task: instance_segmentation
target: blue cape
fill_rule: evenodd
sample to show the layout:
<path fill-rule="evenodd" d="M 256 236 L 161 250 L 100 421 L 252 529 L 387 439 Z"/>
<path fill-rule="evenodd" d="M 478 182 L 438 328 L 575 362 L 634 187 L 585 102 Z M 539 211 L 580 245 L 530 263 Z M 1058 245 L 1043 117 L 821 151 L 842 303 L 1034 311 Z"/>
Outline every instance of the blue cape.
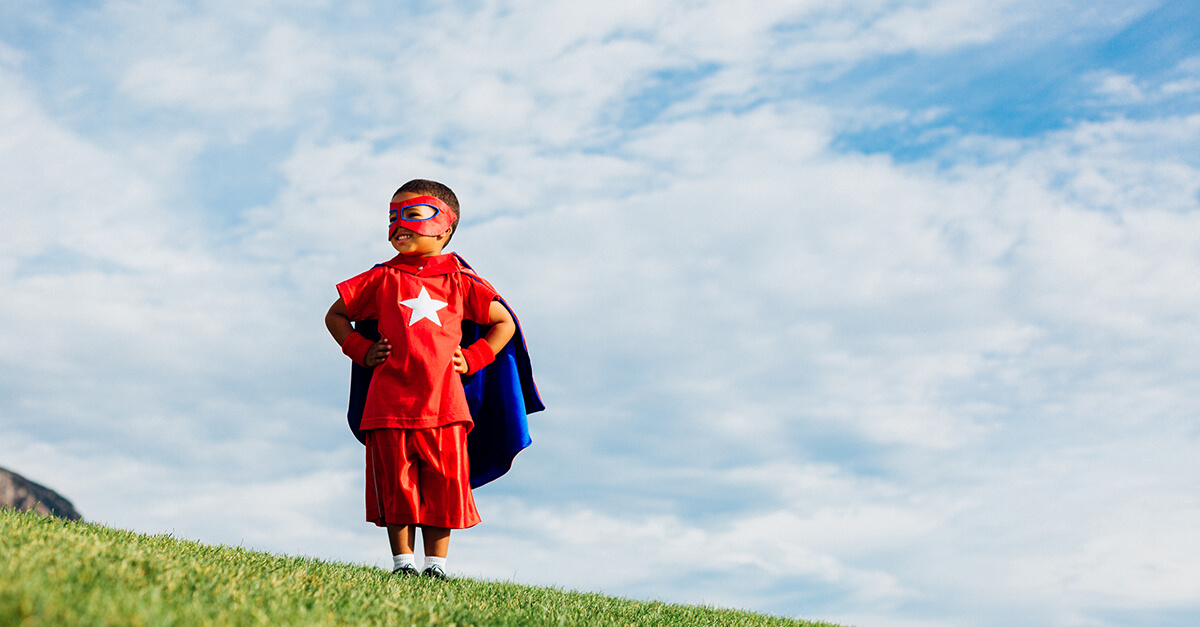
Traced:
<path fill-rule="evenodd" d="M 526 415 L 545 410 L 533 379 L 530 359 L 519 321 L 509 305 L 500 297 L 500 302 L 512 313 L 517 325 L 515 334 L 490 365 L 471 375 L 461 375 L 474 426 L 467 436 L 472 488 L 479 487 L 503 475 L 509 470 L 516 455 L 531 444 Z M 360 429 L 368 388 L 374 370 L 353 363 L 347 417 L 349 425 L 356 438 L 365 445 L 365 436 Z M 469 321 L 463 321 L 461 346 L 466 347 L 483 336 L 488 328 Z M 371 340 L 379 340 L 377 320 L 364 320 L 354 324 L 356 331 Z M 486 284 L 459 256 L 468 277 Z"/>

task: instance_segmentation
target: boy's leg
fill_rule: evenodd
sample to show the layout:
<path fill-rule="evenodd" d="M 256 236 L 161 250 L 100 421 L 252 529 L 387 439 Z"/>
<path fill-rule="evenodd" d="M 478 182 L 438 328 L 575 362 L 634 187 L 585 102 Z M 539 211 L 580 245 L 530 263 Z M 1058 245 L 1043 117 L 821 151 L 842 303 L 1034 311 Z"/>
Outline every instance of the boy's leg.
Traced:
<path fill-rule="evenodd" d="M 422 535 L 424 547 L 424 554 L 428 557 L 446 558 L 448 554 L 448 550 L 450 539 L 451 529 L 442 527 L 422 526 Z"/>
<path fill-rule="evenodd" d="M 388 524 L 387 528 L 390 546 L 393 555 L 410 554 L 415 553 L 415 545 L 416 527 L 413 525 L 398 525 Z"/>
<path fill-rule="evenodd" d="M 388 524 L 387 528 L 393 561 L 393 573 L 404 575 L 414 575 L 418 574 L 414 552 L 415 536 L 415 525 L 398 525 Z"/>
<path fill-rule="evenodd" d="M 425 551 L 425 566 L 423 570 L 423 576 L 444 580 L 448 579 L 445 569 L 451 530 L 449 528 L 432 526 L 422 526 L 422 533 Z"/>

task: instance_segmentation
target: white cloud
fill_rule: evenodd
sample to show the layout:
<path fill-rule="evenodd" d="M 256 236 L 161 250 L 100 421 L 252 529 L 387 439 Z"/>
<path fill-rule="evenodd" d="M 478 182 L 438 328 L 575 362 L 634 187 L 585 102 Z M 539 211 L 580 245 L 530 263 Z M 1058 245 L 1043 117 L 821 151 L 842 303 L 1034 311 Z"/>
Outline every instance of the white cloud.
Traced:
<path fill-rule="evenodd" d="M 1137 85 L 1135 76 L 1105 73 L 1094 80 L 1098 83 L 1095 90 L 1117 104 L 1130 104 L 1143 102 L 1146 98 L 1142 88 Z"/>
<path fill-rule="evenodd" d="M 772 581 L 810 582 L 813 587 L 836 586 L 852 590 L 857 599 L 869 602 L 904 597 L 894 578 L 885 573 L 851 566 L 832 554 L 826 540 L 830 535 L 844 537 L 851 528 L 885 532 L 879 539 L 911 536 L 899 512 L 868 508 L 843 511 L 820 511 L 808 517 L 782 512 L 724 521 L 718 528 L 702 528 L 674 516 L 648 516 L 635 512 L 614 515 L 590 510 L 566 511 L 536 508 L 519 501 L 489 501 L 492 526 L 462 533 L 460 567 L 484 577 L 547 585 L 574 580 L 586 589 L 606 590 L 612 593 L 654 597 L 665 594 L 696 603 L 719 603 L 735 606 L 755 597 L 765 598 L 778 594 Z M 589 565 L 585 570 L 562 561 L 564 554 Z M 892 516 L 888 524 L 879 516 Z M 765 584 L 772 589 L 755 591 Z M 698 577 L 705 582 L 694 586 Z"/>
<path fill-rule="evenodd" d="M 40 252 L 53 243 L 72 248 L 79 254 L 93 255 L 121 265 L 155 263 L 155 259 L 147 259 L 146 240 L 154 238 L 158 220 L 151 206 L 154 200 L 146 181 L 124 171 L 119 158 L 111 159 L 93 146 L 57 126 L 40 111 L 25 82 L 11 71 L 0 69 L 4 97 L 0 104 L 0 122 L 6 130 L 0 148 L 4 169 L 0 183 L 15 209 L 4 211 L 4 246 L 8 263 Z M 100 229 L 120 232 L 120 243 L 97 235 Z"/>
<path fill-rule="evenodd" d="M 1193 56 L 1179 61 L 1174 67 L 1160 75 L 1142 76 L 1118 73 L 1111 71 L 1099 71 L 1088 77 L 1093 85 L 1096 93 L 1105 98 L 1108 104 L 1117 105 L 1141 105 L 1158 104 L 1187 97 L 1200 90 L 1200 57 Z"/>
<path fill-rule="evenodd" d="M 281 115 L 287 113 L 299 97 L 329 89 L 334 65 L 331 54 L 323 49 L 322 40 L 287 24 L 276 24 L 266 28 L 260 37 L 247 42 L 253 46 L 248 50 L 231 50 L 231 35 L 218 24 L 168 22 L 172 40 L 185 48 L 163 56 L 136 60 L 128 70 L 120 86 L 134 99 L 152 105 L 204 112 L 235 112 L 247 110 Z"/>

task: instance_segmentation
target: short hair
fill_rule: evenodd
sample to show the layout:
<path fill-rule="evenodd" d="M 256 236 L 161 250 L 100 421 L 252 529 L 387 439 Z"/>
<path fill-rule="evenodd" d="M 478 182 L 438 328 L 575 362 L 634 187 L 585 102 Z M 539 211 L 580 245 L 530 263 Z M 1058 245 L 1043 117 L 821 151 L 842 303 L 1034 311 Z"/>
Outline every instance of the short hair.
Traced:
<path fill-rule="evenodd" d="M 457 197 L 449 187 L 439 182 L 423 179 L 414 179 L 407 182 L 397 189 L 393 196 L 402 193 L 409 193 L 432 196 L 444 202 L 454 212 L 454 219 L 451 226 L 450 239 L 456 230 L 460 219 L 460 207 Z"/>

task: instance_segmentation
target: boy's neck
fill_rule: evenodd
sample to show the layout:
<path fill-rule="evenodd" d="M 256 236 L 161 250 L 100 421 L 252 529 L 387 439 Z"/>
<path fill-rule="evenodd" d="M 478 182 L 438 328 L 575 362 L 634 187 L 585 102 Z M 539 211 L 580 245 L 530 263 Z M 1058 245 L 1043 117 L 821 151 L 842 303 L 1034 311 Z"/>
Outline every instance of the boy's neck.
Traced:
<path fill-rule="evenodd" d="M 401 253 L 398 255 L 401 257 L 415 259 L 430 258 L 440 256 L 444 254 L 444 249 L 437 249 L 439 250 L 410 255 L 408 255 Z"/>
<path fill-rule="evenodd" d="M 397 254 L 393 259 L 407 264 L 419 264 L 450 254 L 443 252 L 437 252 L 435 253 L 430 253 L 414 255 Z"/>

